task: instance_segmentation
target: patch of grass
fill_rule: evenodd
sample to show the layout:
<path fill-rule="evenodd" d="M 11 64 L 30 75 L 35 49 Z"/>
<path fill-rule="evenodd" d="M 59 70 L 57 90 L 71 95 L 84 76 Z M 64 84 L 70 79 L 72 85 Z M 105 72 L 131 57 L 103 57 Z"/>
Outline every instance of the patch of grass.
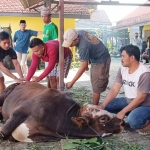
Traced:
<path fill-rule="evenodd" d="M 27 148 L 21 150 L 54 150 L 56 147 L 56 149 L 60 149 L 60 142 L 46 142 L 44 143 L 34 143 L 28 144 Z"/>
<path fill-rule="evenodd" d="M 107 142 L 107 144 L 110 148 L 111 147 L 112 150 L 150 150 L 150 147 L 148 146 L 139 145 L 138 143 L 133 143 L 125 140 L 121 140 L 117 138 L 111 137 L 106 137 L 108 138 L 104 138 L 103 141 L 103 142 Z"/>
<path fill-rule="evenodd" d="M 91 103 L 92 99 L 92 93 L 89 89 L 88 91 L 85 87 L 82 87 L 78 88 L 72 88 L 70 91 L 74 94 L 72 95 L 74 100 L 79 104 L 81 105 L 85 103 Z"/>

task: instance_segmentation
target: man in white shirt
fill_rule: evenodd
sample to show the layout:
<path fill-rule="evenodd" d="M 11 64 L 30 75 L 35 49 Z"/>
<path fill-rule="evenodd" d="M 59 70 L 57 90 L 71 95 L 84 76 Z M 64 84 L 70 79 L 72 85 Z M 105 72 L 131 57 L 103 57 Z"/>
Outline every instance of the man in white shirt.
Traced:
<path fill-rule="evenodd" d="M 139 47 L 140 51 L 141 54 L 142 50 L 142 40 L 139 36 L 137 32 L 134 34 L 134 38 L 131 39 L 131 44 Z"/>
<path fill-rule="evenodd" d="M 123 67 L 120 68 L 117 75 L 116 80 L 114 84 L 110 90 L 104 101 L 100 107 L 112 113 L 116 113 L 118 118 L 123 119 L 127 114 L 127 120 L 131 128 L 135 129 L 139 129 L 138 131 L 140 135 L 149 135 L 150 133 L 150 92 L 149 94 L 150 88 L 150 69 L 139 62 L 140 58 L 140 51 L 138 47 L 133 45 L 128 45 L 121 48 L 122 57 L 121 60 Z M 119 92 L 122 86 L 124 87 L 125 97 L 119 97 L 115 98 Z"/>

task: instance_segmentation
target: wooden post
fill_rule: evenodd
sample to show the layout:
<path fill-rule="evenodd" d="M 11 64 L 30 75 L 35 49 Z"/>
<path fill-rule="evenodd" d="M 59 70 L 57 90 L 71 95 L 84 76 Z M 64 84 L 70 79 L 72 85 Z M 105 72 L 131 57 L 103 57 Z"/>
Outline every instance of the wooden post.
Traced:
<path fill-rule="evenodd" d="M 64 91 L 64 48 L 62 46 L 63 41 L 64 27 L 64 0 L 59 0 L 59 13 L 60 27 L 60 36 L 59 51 L 59 65 L 60 69 L 59 78 L 59 89 L 60 91 Z"/>

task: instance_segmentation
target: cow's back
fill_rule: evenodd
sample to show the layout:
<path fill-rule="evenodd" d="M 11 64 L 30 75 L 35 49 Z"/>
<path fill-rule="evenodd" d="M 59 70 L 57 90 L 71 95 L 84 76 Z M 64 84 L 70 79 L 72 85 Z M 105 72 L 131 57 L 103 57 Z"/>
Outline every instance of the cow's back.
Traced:
<path fill-rule="evenodd" d="M 15 109 L 24 102 L 29 100 L 34 97 L 40 94 L 45 90 L 48 88 L 40 84 L 32 82 L 25 82 L 23 83 L 22 83 L 16 86 L 13 90 L 6 98 L 3 105 L 2 109 L 2 113 L 4 118 L 7 117 L 5 118 L 9 117 L 9 116 L 14 110 Z"/>
<path fill-rule="evenodd" d="M 55 89 L 51 89 L 44 86 L 38 83 L 30 82 L 26 82 L 17 86 L 7 97 L 3 105 L 2 112 L 5 121 L 6 120 L 9 118 L 9 117 L 16 109 L 21 108 L 21 110 L 25 110 L 26 111 L 25 113 L 31 114 L 34 116 L 33 117 L 42 122 L 45 122 L 46 119 L 53 117 L 56 118 L 52 121 L 56 120 L 56 123 L 60 118 L 60 117 L 64 116 L 66 112 L 75 102 L 70 98 L 61 92 Z M 77 104 L 77 108 L 79 109 L 79 107 Z M 55 116 L 56 116 L 58 117 L 54 117 Z"/>

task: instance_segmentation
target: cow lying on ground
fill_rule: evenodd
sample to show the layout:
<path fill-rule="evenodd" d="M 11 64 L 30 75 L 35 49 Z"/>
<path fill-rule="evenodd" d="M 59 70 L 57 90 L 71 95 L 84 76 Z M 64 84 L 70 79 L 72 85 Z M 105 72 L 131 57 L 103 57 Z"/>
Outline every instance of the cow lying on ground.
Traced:
<path fill-rule="evenodd" d="M 95 115 L 94 117 L 91 115 L 87 115 L 87 111 L 85 114 L 81 112 L 85 106 L 82 108 L 74 101 L 68 96 L 66 94 L 54 89 L 50 89 L 38 83 L 28 82 L 18 84 L 13 84 L 8 87 L 0 96 L 0 106 L 2 106 L 2 113 L 3 119 L 5 123 L 2 126 L 0 132 L 0 136 L 5 139 L 11 139 L 22 142 L 31 142 L 35 141 L 38 142 L 51 141 L 55 141 L 59 140 L 63 138 L 86 138 L 97 137 L 100 135 L 118 133 L 120 133 L 124 130 L 122 125 L 123 121 L 115 117 L 113 118 L 106 114 L 104 114 L 101 116 Z"/>

